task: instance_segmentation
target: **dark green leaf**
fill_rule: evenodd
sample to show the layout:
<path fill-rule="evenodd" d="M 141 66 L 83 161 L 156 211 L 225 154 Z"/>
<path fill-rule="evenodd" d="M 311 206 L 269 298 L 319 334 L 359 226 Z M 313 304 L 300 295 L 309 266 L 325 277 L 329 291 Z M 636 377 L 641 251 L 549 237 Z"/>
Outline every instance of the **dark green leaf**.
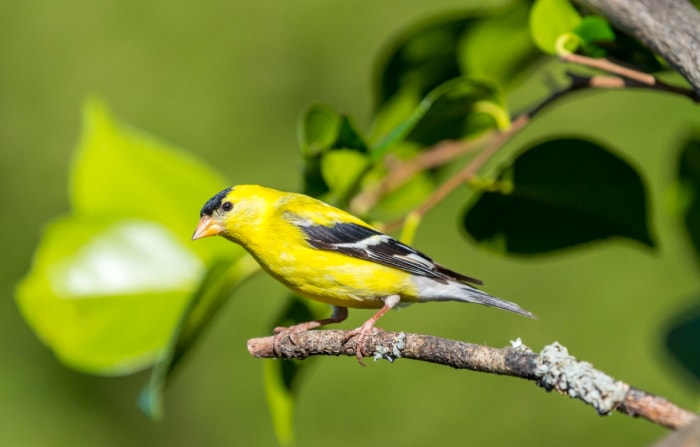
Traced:
<path fill-rule="evenodd" d="M 700 355 L 698 355 L 698 348 L 700 345 L 700 305 L 695 305 L 677 314 L 669 324 L 666 332 L 665 343 L 666 347 L 671 354 L 680 364 L 684 369 L 692 375 L 694 385 L 700 384 Z M 698 297 L 695 297 L 695 301 L 698 302 Z"/>
<path fill-rule="evenodd" d="M 585 53 L 594 57 L 601 57 L 605 55 L 605 51 L 599 45 L 606 42 L 611 42 L 615 40 L 615 34 L 606 20 L 600 16 L 592 15 L 584 17 L 573 32 L 581 38 L 581 45 Z"/>
<path fill-rule="evenodd" d="M 493 81 L 464 78 L 459 78 L 445 83 L 431 92 L 422 103 L 421 113 L 408 133 L 406 139 L 420 144 L 424 146 L 431 146 L 443 140 L 459 140 L 495 125 L 492 117 L 478 112 L 473 108 L 477 102 L 490 102 L 496 107 L 505 108 L 504 100 L 497 84 Z"/>
<path fill-rule="evenodd" d="M 385 62 L 379 64 L 379 73 L 375 104 L 379 106 L 391 98 L 400 91 L 409 90 L 419 97 L 423 97 L 439 85 L 461 75 L 456 55 L 459 43 L 464 30 L 474 21 L 473 14 L 464 14 L 459 17 L 434 19 L 410 29 L 400 35 L 386 52 Z"/>
<path fill-rule="evenodd" d="M 464 227 L 475 240 L 493 247 L 497 250 L 513 254 L 539 254 L 562 249 L 589 242 L 618 236 L 629 238 L 650 246 L 654 245 L 649 234 L 647 196 L 640 176 L 632 166 L 600 145 L 589 141 L 573 138 L 561 138 L 540 143 L 519 155 L 516 160 L 502 171 L 496 184 L 498 191 L 483 192 L 468 209 L 464 217 Z"/>
<path fill-rule="evenodd" d="M 639 70 L 651 73 L 660 71 L 666 68 L 665 63 L 652 52 L 637 40 L 616 29 L 616 37 L 614 41 L 604 42 L 599 43 L 598 46 L 604 49 L 607 57 L 616 61 L 622 62 L 634 67 Z"/>

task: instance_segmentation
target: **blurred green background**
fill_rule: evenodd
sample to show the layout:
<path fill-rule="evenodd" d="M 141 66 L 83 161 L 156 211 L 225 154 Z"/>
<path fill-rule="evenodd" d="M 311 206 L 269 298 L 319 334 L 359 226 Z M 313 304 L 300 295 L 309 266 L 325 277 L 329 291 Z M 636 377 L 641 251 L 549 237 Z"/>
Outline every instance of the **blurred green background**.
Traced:
<path fill-rule="evenodd" d="M 261 385 L 263 361 L 248 356 L 245 339 L 266 334 L 286 295 L 282 287 L 262 275 L 244 286 L 228 303 L 172 383 L 166 398 L 166 418 L 157 424 L 144 418 L 134 403 L 147 374 L 110 380 L 65 369 L 37 340 L 20 317 L 13 299 L 14 284 L 28 269 L 43 222 L 68 210 L 66 191 L 68 165 L 79 134 L 81 105 L 88 94 L 102 97 L 117 116 L 204 159 L 235 183 L 257 183 L 295 191 L 301 186 L 295 127 L 298 113 L 311 102 L 322 101 L 353 115 L 363 127 L 371 111 L 373 66 L 385 44 L 400 31 L 424 19 L 465 8 L 465 1 L 395 1 L 202 2 L 176 5 L 167 1 L 4 2 L 0 8 L 0 159 L 2 247 L 0 330 L 0 446 L 276 445 Z M 485 280 L 491 293 L 517 302 L 541 317 L 536 322 L 481 307 L 447 303 L 417 306 L 385 316 L 382 328 L 427 333 L 501 347 L 517 337 L 536 350 L 555 340 L 604 371 L 692 410 L 697 409 L 698 389 L 664 350 L 663 339 L 671 319 L 697 303 L 698 271 L 681 224 L 666 211 L 677 160 L 676 144 L 689 124 L 700 126 L 700 114 L 687 100 L 650 93 L 594 92 L 575 97 L 545 114 L 516 139 L 515 145 L 556 130 L 564 134 L 595 135 L 644 172 L 651 197 L 656 251 L 623 240 L 600 243 L 548 257 L 511 259 L 477 251 L 460 233 L 458 222 L 467 191 L 462 189 L 440 205 L 421 225 L 415 245 L 450 267 Z M 528 382 L 404 361 L 358 367 L 354 358 L 318 359 L 301 388 L 296 425 L 299 445 L 413 445 L 438 444 L 640 445 L 664 435 L 664 429 L 620 415 L 600 418 L 592 409 L 564 397 L 549 395 Z M 347 328 L 357 326 L 371 314 L 361 310 L 351 312 Z M 541 90 L 543 78 L 529 81 Z M 198 210 L 192 209 L 192 225 L 196 225 Z"/>

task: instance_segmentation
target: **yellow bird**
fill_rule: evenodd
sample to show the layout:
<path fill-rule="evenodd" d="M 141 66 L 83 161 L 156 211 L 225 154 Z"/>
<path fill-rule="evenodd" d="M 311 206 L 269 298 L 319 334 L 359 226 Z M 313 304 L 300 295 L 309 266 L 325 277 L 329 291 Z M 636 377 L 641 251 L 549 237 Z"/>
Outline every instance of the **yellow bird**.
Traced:
<path fill-rule="evenodd" d="M 456 301 L 476 303 L 499 308 L 530 317 L 534 315 L 515 304 L 492 296 L 467 284 L 482 285 L 481 281 L 447 269 L 420 252 L 375 229 L 355 216 L 306 195 L 280 191 L 256 185 L 238 185 L 221 191 L 207 201 L 201 210 L 199 223 L 193 236 L 193 240 L 211 236 L 220 235 L 244 247 L 269 274 L 299 295 L 335 306 L 331 318 L 303 323 L 284 329 L 287 334 L 312 329 L 328 323 L 341 322 L 347 318 L 349 308 L 379 308 L 380 310 L 358 328 L 349 333 L 348 339 L 357 335 L 357 357 L 361 364 L 365 339 L 371 332 L 377 320 L 390 309 L 400 304 L 435 301 Z"/>

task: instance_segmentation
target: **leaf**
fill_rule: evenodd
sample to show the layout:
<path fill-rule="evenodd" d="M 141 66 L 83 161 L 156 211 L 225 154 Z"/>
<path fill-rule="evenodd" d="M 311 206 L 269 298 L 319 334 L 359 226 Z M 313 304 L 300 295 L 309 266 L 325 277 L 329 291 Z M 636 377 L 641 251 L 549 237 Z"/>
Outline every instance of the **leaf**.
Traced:
<path fill-rule="evenodd" d="M 557 54 L 562 37 L 573 35 L 574 31 L 581 21 L 581 17 L 568 0 L 536 0 L 531 8 L 530 19 L 530 31 L 534 42 L 541 50 L 549 54 Z M 565 45 L 569 51 L 575 51 L 575 46 L 570 46 L 571 42 Z"/>
<path fill-rule="evenodd" d="M 520 154 L 512 164 L 503 168 L 493 190 L 483 192 L 467 210 L 463 221 L 465 230 L 477 241 L 499 251 L 514 254 L 540 254 L 598 240 L 619 236 L 629 238 L 650 246 L 654 245 L 649 233 L 647 195 L 640 176 L 632 166 L 600 145 L 586 140 L 574 138 L 560 138 L 539 143 Z"/>
<path fill-rule="evenodd" d="M 694 385 L 700 384 L 700 356 L 698 356 L 698 346 L 700 346 L 700 305 L 696 304 L 677 313 L 669 323 L 666 330 L 665 341 L 666 348 L 675 360 L 692 376 Z M 697 303 L 699 297 L 694 297 Z"/>
<path fill-rule="evenodd" d="M 600 47 L 600 43 L 611 42 L 615 40 L 615 34 L 607 21 L 602 17 L 594 15 L 589 15 L 584 17 L 575 29 L 574 33 L 581 38 L 581 45 L 585 53 L 595 57 L 601 57 L 605 56 L 605 50 Z"/>
<path fill-rule="evenodd" d="M 474 12 L 455 17 L 434 19 L 403 32 L 386 51 L 384 61 L 379 63 L 375 103 L 377 108 L 400 92 L 407 90 L 418 97 L 423 97 L 439 85 L 461 75 L 456 55 L 458 46 L 464 30 L 475 21 L 474 16 L 478 13 Z"/>
<path fill-rule="evenodd" d="M 213 263 L 231 261 L 242 254 L 242 250 L 226 244 L 192 243 L 190 236 L 196 223 L 198 211 L 207 198 L 224 187 L 225 183 L 218 174 L 186 154 L 114 120 L 101 102 L 91 101 L 85 106 L 83 131 L 72 168 L 70 196 L 73 209 L 71 215 L 51 222 L 43 232 L 30 272 L 18 285 L 16 292 L 18 306 L 30 326 L 64 363 L 83 371 L 105 375 L 127 374 L 149 366 L 165 357 L 175 329 L 190 298 L 198 288 L 205 273 Z"/>
<path fill-rule="evenodd" d="M 302 115 L 299 121 L 298 125 L 299 145 L 304 156 L 307 157 L 316 155 L 331 147 L 337 141 L 341 123 L 341 116 L 330 107 L 322 104 L 314 104 L 307 109 Z"/>
<path fill-rule="evenodd" d="M 69 194 L 73 213 L 88 218 L 137 218 L 158 222 L 167 227 L 183 241 L 189 241 L 198 212 L 204 202 L 216 192 L 227 186 L 227 182 L 216 172 L 180 149 L 175 148 L 115 120 L 102 103 L 92 100 L 85 105 L 83 130 L 71 169 Z M 224 244 L 192 244 L 192 249 L 205 259 L 218 256 L 226 256 L 228 249 Z"/>
<path fill-rule="evenodd" d="M 530 8 L 529 2 L 516 2 L 513 6 L 504 10 L 502 14 L 476 21 L 466 29 L 460 41 L 457 55 L 462 73 L 469 76 L 475 76 L 488 78 L 499 83 L 505 87 L 511 86 L 525 76 L 528 71 L 532 70 L 534 63 L 541 58 L 541 54 L 534 45 L 530 33 L 528 20 Z"/>
<path fill-rule="evenodd" d="M 357 183 L 359 178 L 365 171 L 369 162 L 367 156 L 354 150 L 342 149 L 330 151 L 321 158 L 321 172 L 324 180 L 328 186 L 332 201 L 337 201 L 349 196 L 350 193 Z"/>
<path fill-rule="evenodd" d="M 406 139 L 420 144 L 424 146 L 431 146 L 441 141 L 462 139 L 467 137 L 494 125 L 494 117 L 478 112 L 482 110 L 474 106 L 480 103 L 490 103 L 497 109 L 501 108 L 507 116 L 505 100 L 496 83 L 485 79 L 465 78 L 459 78 L 442 84 L 430 93 L 423 101 L 420 107 L 412 118 L 412 122 L 408 122 Z"/>
<path fill-rule="evenodd" d="M 322 161 L 327 152 L 337 149 L 351 149 L 363 153 L 367 151 L 367 146 L 364 140 L 348 117 L 344 115 L 340 115 L 328 106 L 316 104 L 310 107 L 301 115 L 298 125 L 299 142 L 304 158 L 303 178 L 304 182 L 304 193 L 315 197 L 319 197 L 327 193 L 331 188 L 327 183 L 322 172 Z"/>
<path fill-rule="evenodd" d="M 679 212 L 682 214 L 686 232 L 689 237 L 695 252 L 697 258 L 700 259 L 700 132 L 687 137 L 682 145 L 680 152 L 678 171 L 678 194 L 681 198 L 681 202 L 679 206 Z"/>
<path fill-rule="evenodd" d="M 67 217 L 52 222 L 45 230 L 35 256 L 31 272 L 17 286 L 17 301 L 22 315 L 42 341 L 51 347 L 62 362 L 81 371 L 109 375 L 127 374 L 149 366 L 160 358 L 177 321 L 202 274 L 205 265 L 165 227 L 157 223 L 140 220 L 98 221 Z"/>
<path fill-rule="evenodd" d="M 614 41 L 599 42 L 598 46 L 604 49 L 608 58 L 630 65 L 641 71 L 652 73 L 660 71 L 667 68 L 662 59 L 658 57 L 652 52 L 638 41 L 622 32 L 617 32 Z"/>

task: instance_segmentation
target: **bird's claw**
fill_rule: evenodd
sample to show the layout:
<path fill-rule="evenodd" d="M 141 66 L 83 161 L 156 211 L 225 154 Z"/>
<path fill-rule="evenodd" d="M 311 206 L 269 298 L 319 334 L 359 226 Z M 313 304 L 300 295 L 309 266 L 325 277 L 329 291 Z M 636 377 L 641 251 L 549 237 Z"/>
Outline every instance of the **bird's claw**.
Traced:
<path fill-rule="evenodd" d="M 272 344 L 273 352 L 277 358 L 282 357 L 282 353 L 280 349 L 280 344 L 285 337 L 288 338 L 291 343 L 295 345 L 297 344 L 294 336 L 296 333 L 304 331 L 308 329 L 298 327 L 299 325 L 287 327 L 275 327 L 273 330 L 273 335 L 274 335 Z"/>
<path fill-rule="evenodd" d="M 351 338 L 355 338 L 355 353 L 358 361 L 361 366 L 366 366 L 362 359 L 368 354 L 365 348 L 366 342 L 367 337 L 371 335 L 374 328 L 374 324 L 365 324 L 355 329 L 350 331 L 349 331 L 344 335 L 343 343 L 345 343 L 351 339 Z"/>

